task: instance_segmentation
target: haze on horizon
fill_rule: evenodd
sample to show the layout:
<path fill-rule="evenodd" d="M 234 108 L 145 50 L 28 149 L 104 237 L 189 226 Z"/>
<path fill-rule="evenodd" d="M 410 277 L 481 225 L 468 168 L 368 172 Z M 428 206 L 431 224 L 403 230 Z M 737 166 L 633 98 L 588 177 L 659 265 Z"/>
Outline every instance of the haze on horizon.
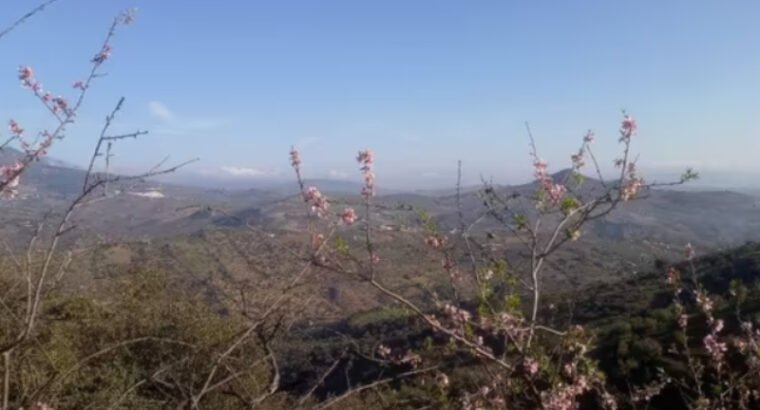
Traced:
<path fill-rule="evenodd" d="M 292 143 L 301 149 L 307 172 L 317 178 L 359 180 L 353 157 L 358 149 L 371 148 L 377 153 L 378 184 L 401 188 L 441 188 L 454 186 L 457 159 L 465 163 L 465 183 L 477 183 L 481 176 L 505 183 L 520 183 L 530 178 L 526 121 L 531 124 L 541 154 L 555 171 L 565 168 L 586 129 L 595 129 L 599 155 L 606 158 L 617 150 L 617 126 L 622 108 L 638 118 L 640 128 L 636 143 L 642 170 L 652 177 L 676 175 L 689 165 L 699 170 L 708 186 L 756 187 L 760 169 L 754 154 L 760 147 L 760 127 L 756 118 L 760 103 L 760 58 L 755 49 L 760 42 L 759 3 L 747 0 L 723 4 L 708 1 L 640 2 L 632 4 L 592 1 L 581 4 L 557 1 L 539 3 L 426 1 L 412 2 L 291 1 L 279 2 L 202 1 L 66 0 L 0 44 L 0 93 L 18 105 L 1 107 L 22 122 L 43 130 L 50 121 L 14 79 L 18 63 L 32 65 L 47 87 L 65 94 L 87 63 L 104 25 L 117 10 L 134 6 L 140 10 L 135 29 L 114 41 L 116 63 L 109 69 L 109 79 L 95 88 L 66 144 L 55 147 L 51 156 L 79 166 L 85 162 L 105 116 L 122 94 L 128 100 L 117 126 L 125 130 L 146 129 L 152 133 L 137 143 L 119 144 L 115 169 L 131 170 L 150 166 L 168 154 L 177 159 L 200 157 L 200 163 L 176 177 L 185 182 L 230 181 L 235 185 L 290 178 L 287 153 Z M 27 2 L 11 0 L 0 17 L 1 24 L 27 9 Z M 51 37 L 60 46 L 48 48 Z"/>

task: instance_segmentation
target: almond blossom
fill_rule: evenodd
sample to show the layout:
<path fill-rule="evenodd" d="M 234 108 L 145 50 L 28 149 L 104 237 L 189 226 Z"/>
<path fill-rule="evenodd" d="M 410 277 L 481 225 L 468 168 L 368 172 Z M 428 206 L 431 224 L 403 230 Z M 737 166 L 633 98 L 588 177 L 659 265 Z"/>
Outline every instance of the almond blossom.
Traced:
<path fill-rule="evenodd" d="M 626 114 L 625 113 L 623 119 L 621 123 L 620 134 L 621 135 L 620 142 L 626 142 L 630 141 L 630 139 L 635 133 L 637 129 L 637 124 L 634 118 Z"/>
<path fill-rule="evenodd" d="M 696 256 L 696 253 L 694 248 L 691 243 L 687 243 L 685 247 L 685 256 L 688 261 L 692 261 Z"/>
<path fill-rule="evenodd" d="M 356 222 L 358 218 L 357 214 L 353 208 L 345 208 L 343 212 L 341 214 L 341 220 L 347 225 L 351 225 Z"/>
<path fill-rule="evenodd" d="M 361 150 L 357 155 L 356 159 L 361 165 L 360 169 L 362 172 L 364 179 L 364 185 L 362 189 L 362 194 L 365 198 L 369 198 L 375 195 L 375 176 L 372 170 L 374 159 L 374 155 L 372 151 L 368 150 Z"/>
<path fill-rule="evenodd" d="M 3 178 L 2 182 L 5 186 L 2 193 L 4 197 L 13 198 L 16 196 L 18 189 L 20 179 L 19 176 L 25 165 L 19 161 L 17 161 L 13 164 L 0 166 L 0 174 Z"/>
<path fill-rule="evenodd" d="M 103 63 L 111 56 L 111 52 L 112 48 L 109 44 L 104 44 L 100 51 L 93 57 L 91 61 L 97 65 L 99 65 Z"/>
<path fill-rule="evenodd" d="M 316 187 L 310 186 L 303 192 L 304 201 L 311 204 L 311 211 L 321 218 L 326 217 L 329 209 L 329 203 L 327 199 Z"/>

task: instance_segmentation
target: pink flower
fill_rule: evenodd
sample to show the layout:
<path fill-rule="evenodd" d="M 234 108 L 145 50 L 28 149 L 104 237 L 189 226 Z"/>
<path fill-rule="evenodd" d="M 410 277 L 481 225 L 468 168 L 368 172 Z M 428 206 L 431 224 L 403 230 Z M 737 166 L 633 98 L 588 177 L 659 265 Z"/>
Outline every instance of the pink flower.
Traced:
<path fill-rule="evenodd" d="M 686 329 L 686 328 L 688 324 L 688 316 L 685 314 L 680 314 L 678 320 L 678 324 L 682 329 Z"/>
<path fill-rule="evenodd" d="M 590 130 L 585 134 L 583 139 L 584 143 L 589 144 L 593 142 L 595 136 L 593 131 L 591 130 Z"/>
<path fill-rule="evenodd" d="M 7 197 L 14 198 L 17 193 L 19 182 L 19 176 L 24 167 L 23 163 L 17 161 L 12 165 L 6 165 L 0 166 L 0 174 L 3 178 L 2 183 L 5 184 L 2 194 Z"/>
<path fill-rule="evenodd" d="M 635 119 L 628 115 L 624 115 L 624 118 L 622 122 L 621 127 L 622 129 L 630 132 L 634 132 L 636 130 L 637 126 Z"/>
<path fill-rule="evenodd" d="M 318 217 L 322 218 L 326 216 L 329 208 L 329 203 L 326 197 L 315 187 L 311 186 L 305 190 L 303 194 L 305 203 L 311 203 L 311 209 Z"/>
<path fill-rule="evenodd" d="M 679 278 L 679 274 L 677 270 L 675 268 L 671 267 L 668 272 L 667 276 L 667 283 L 670 285 L 676 285 L 678 282 Z"/>
<path fill-rule="evenodd" d="M 685 248 L 685 255 L 686 259 L 690 261 L 694 259 L 696 255 L 695 251 L 691 243 L 687 243 L 686 247 Z"/>
<path fill-rule="evenodd" d="M 18 76 L 19 80 L 21 80 L 24 85 L 29 86 L 33 81 L 34 77 L 34 73 L 32 68 L 28 66 L 21 66 L 18 70 Z"/>
<path fill-rule="evenodd" d="M 312 247 L 316 249 L 320 247 L 324 242 L 325 238 L 323 234 L 319 233 L 320 234 L 313 234 L 312 237 Z"/>
<path fill-rule="evenodd" d="M 546 162 L 536 157 L 533 164 L 534 168 L 534 174 L 539 184 L 539 190 L 546 194 L 551 204 L 555 206 L 558 205 L 566 192 L 566 187 L 561 184 L 555 184 L 552 178 L 548 173 L 548 168 Z"/>
<path fill-rule="evenodd" d="M 444 373 L 439 373 L 436 377 L 436 383 L 441 387 L 445 387 L 449 385 L 450 381 L 449 382 L 449 377 Z"/>
<path fill-rule="evenodd" d="M 713 333 L 717 333 L 721 332 L 724 326 L 724 324 L 723 320 L 719 319 L 718 319 L 713 322 Z"/>
<path fill-rule="evenodd" d="M 571 155 L 571 161 L 573 165 L 573 169 L 579 170 L 577 169 L 579 169 L 585 165 L 583 156 L 584 152 L 582 148 L 576 154 Z"/>
<path fill-rule="evenodd" d="M 370 260 L 371 263 L 374 264 L 379 264 L 381 260 L 381 258 L 377 255 L 373 254 Z"/>
<path fill-rule="evenodd" d="M 379 355 L 381 358 L 385 358 L 391 355 L 391 349 L 383 344 L 380 344 L 377 349 L 378 357 Z"/>
<path fill-rule="evenodd" d="M 374 159 L 374 154 L 369 150 L 361 150 L 358 154 L 356 159 L 361 165 L 360 169 L 364 175 L 364 185 L 362 188 L 362 194 L 367 200 L 375 194 L 375 176 L 372 170 Z"/>
<path fill-rule="evenodd" d="M 636 132 L 637 128 L 637 124 L 635 120 L 630 116 L 625 113 L 621 125 L 620 132 L 621 138 L 620 136 L 620 141 L 629 141 L 632 135 Z"/>
<path fill-rule="evenodd" d="M 562 197 L 563 197 L 567 190 L 565 186 L 560 184 L 551 184 L 547 192 L 552 203 L 552 204 L 557 205 L 561 202 Z"/>
<path fill-rule="evenodd" d="M 623 201 L 627 201 L 632 199 L 639 193 L 643 186 L 643 179 L 639 177 L 633 177 L 626 181 L 621 193 L 621 197 Z"/>
<path fill-rule="evenodd" d="M 313 199 L 321 197 L 322 195 L 318 189 L 315 186 L 311 186 L 306 189 L 304 193 L 304 197 L 306 201 L 312 201 Z"/>
<path fill-rule="evenodd" d="M 91 61 L 97 65 L 99 65 L 106 61 L 110 56 L 111 54 L 111 46 L 107 44 L 105 44 L 99 53 L 95 55 Z"/>
<path fill-rule="evenodd" d="M 368 150 L 363 150 L 358 152 L 357 159 L 356 157 L 357 162 L 364 164 L 366 166 L 370 166 L 373 164 L 374 160 L 374 155 L 372 151 Z"/>
<path fill-rule="evenodd" d="M 72 84 L 72 86 L 74 89 L 78 89 L 84 91 L 85 87 L 85 86 L 83 82 L 84 81 L 78 80 Z"/>
<path fill-rule="evenodd" d="M 354 209 L 352 208 L 345 208 L 343 212 L 341 214 L 341 218 L 344 223 L 348 225 L 352 225 L 357 219 L 358 218 L 356 213 Z"/>
<path fill-rule="evenodd" d="M 12 134 L 17 137 L 19 137 L 24 133 L 24 129 L 20 127 L 20 126 L 15 120 L 11 119 L 9 122 L 9 129 Z"/>
<path fill-rule="evenodd" d="M 523 366 L 525 370 L 530 376 L 534 376 L 538 373 L 539 369 L 539 365 L 537 361 L 535 359 L 528 357 L 526 357 L 523 363 Z"/>
<path fill-rule="evenodd" d="M 709 298 L 704 292 L 698 291 L 696 294 L 696 301 L 702 310 L 708 317 L 712 317 L 713 303 Z"/>
<path fill-rule="evenodd" d="M 53 108 L 52 106 L 53 112 L 61 112 L 68 116 L 73 116 L 74 112 L 69 106 L 68 101 L 64 98 L 59 96 L 52 99 Z"/>
<path fill-rule="evenodd" d="M 439 249 L 443 244 L 444 240 L 441 239 L 435 236 L 432 236 L 432 235 L 425 239 L 426 244 L 435 249 Z"/>
<path fill-rule="evenodd" d="M 703 340 L 704 347 L 712 357 L 717 364 L 719 366 L 723 359 L 724 354 L 727 350 L 726 344 L 722 342 L 719 342 L 715 334 L 711 333 L 706 336 Z"/>

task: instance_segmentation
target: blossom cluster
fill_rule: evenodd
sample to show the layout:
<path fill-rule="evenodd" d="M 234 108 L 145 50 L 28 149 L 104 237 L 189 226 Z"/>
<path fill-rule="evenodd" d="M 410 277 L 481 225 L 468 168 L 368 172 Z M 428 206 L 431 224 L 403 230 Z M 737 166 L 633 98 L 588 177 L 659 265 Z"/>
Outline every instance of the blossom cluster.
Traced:
<path fill-rule="evenodd" d="M 626 201 L 633 199 L 640 192 L 643 187 L 644 181 L 642 177 L 638 176 L 636 166 L 634 162 L 629 163 L 625 173 L 625 179 L 621 191 L 621 200 Z"/>
<path fill-rule="evenodd" d="M 583 142 L 581 146 L 577 152 L 571 156 L 572 169 L 577 172 L 585 165 L 585 161 L 584 154 L 585 156 L 586 147 L 592 143 L 594 139 L 594 133 L 591 129 L 583 136 Z"/>
<path fill-rule="evenodd" d="M 19 161 L 17 161 L 10 165 L 6 165 L 0 166 L 0 174 L 2 177 L 2 182 L 5 186 L 2 192 L 3 196 L 9 198 L 14 198 L 18 192 L 20 174 L 25 165 Z"/>
<path fill-rule="evenodd" d="M 316 214 L 318 217 L 323 218 L 327 216 L 329 211 L 329 202 L 326 196 L 321 193 L 316 186 L 311 186 L 304 190 L 303 195 L 304 201 L 310 204 L 312 212 Z"/>
<path fill-rule="evenodd" d="M 44 90 L 41 82 L 36 79 L 34 71 L 30 66 L 20 66 L 18 70 L 18 77 L 23 87 L 30 89 L 34 94 L 49 110 L 55 114 L 63 114 L 68 121 L 75 115 L 74 109 L 69 103 L 67 99 L 61 96 L 55 96 L 51 93 Z M 84 84 L 80 87 L 84 91 Z"/>
<path fill-rule="evenodd" d="M 372 151 L 368 150 L 363 150 L 358 153 L 356 160 L 361 165 L 360 169 L 363 175 L 364 183 L 362 190 L 362 194 L 366 199 L 375 195 L 375 176 L 373 171 L 374 155 Z"/>
<path fill-rule="evenodd" d="M 619 131 L 620 135 L 620 142 L 629 142 L 631 138 L 636 132 L 638 127 L 635 119 L 629 115 L 624 113 L 623 119 L 621 125 L 621 127 Z"/>
<path fill-rule="evenodd" d="M 546 195 L 550 203 L 555 206 L 560 203 L 567 190 L 567 188 L 562 184 L 555 183 L 553 179 L 548 172 L 548 166 L 546 162 L 534 156 L 534 160 L 533 164 L 534 170 L 534 175 L 539 184 L 540 190 L 544 195 Z"/>

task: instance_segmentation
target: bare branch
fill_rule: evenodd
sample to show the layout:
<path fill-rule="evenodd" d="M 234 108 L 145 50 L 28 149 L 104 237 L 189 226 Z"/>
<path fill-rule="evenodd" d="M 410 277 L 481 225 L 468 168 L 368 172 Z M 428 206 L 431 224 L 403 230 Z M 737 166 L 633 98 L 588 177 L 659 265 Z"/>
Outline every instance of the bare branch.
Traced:
<path fill-rule="evenodd" d="M 53 3 L 54 3 L 58 0 L 48 0 L 43 3 L 39 5 L 25 14 L 19 18 L 7 28 L 0 30 L 0 39 L 1 39 L 22 24 L 35 15 L 43 11 L 47 7 Z"/>

